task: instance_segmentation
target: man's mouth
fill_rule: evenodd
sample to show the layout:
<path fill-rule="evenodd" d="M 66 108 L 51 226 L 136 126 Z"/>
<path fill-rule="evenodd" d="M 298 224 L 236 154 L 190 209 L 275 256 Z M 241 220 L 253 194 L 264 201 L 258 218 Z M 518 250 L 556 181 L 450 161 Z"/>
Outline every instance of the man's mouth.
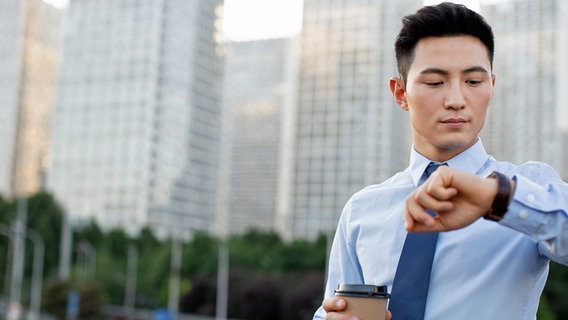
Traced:
<path fill-rule="evenodd" d="M 451 128 L 460 128 L 466 124 L 469 121 L 463 118 L 450 118 L 448 119 L 442 120 L 441 123 Z"/>

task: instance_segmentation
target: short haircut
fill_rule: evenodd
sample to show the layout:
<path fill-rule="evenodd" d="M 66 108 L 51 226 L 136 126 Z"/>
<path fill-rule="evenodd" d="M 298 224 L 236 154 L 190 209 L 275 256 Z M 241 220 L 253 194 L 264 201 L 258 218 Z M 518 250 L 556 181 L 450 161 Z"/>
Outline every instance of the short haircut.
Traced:
<path fill-rule="evenodd" d="M 445 37 L 469 35 L 477 38 L 486 46 L 490 63 L 492 67 L 494 52 L 494 37 L 491 27 L 481 15 L 463 5 L 446 2 L 436 5 L 423 7 L 414 14 L 406 16 L 402 19 L 402 27 L 396 39 L 395 48 L 398 72 L 406 84 L 408 72 L 414 59 L 414 53 L 416 45 L 421 38 L 432 37 Z"/>

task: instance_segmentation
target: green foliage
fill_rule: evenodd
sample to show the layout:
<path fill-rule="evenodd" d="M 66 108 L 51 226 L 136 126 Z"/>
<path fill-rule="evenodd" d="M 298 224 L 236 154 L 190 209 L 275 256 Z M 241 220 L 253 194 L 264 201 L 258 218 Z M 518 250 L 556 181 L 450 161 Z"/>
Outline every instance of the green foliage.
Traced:
<path fill-rule="evenodd" d="M 28 198 L 28 227 L 40 233 L 45 242 L 44 288 L 43 303 L 45 309 L 60 319 L 64 318 L 68 292 L 72 289 L 80 290 L 84 304 L 81 319 L 94 319 L 102 304 L 123 305 L 124 301 L 128 250 L 129 245 L 135 246 L 138 254 L 136 303 L 139 308 L 154 309 L 166 306 L 170 275 L 172 241 L 156 238 L 149 228 L 142 229 L 137 236 L 132 236 L 119 229 L 103 231 L 94 220 L 73 230 L 74 253 L 71 279 L 67 282 L 54 280 L 58 264 L 63 209 L 49 193 L 41 192 Z M 244 234 L 232 236 L 228 240 L 230 257 L 229 316 L 233 318 L 252 319 L 276 308 L 281 311 L 281 319 L 308 319 L 321 301 L 328 240 L 323 234 L 314 241 L 300 240 L 285 242 L 274 232 L 252 230 Z M 187 241 L 182 243 L 181 298 L 180 310 L 207 315 L 214 315 L 215 305 L 219 239 L 203 232 L 197 232 Z M 568 291 L 568 267 L 551 263 L 550 275 L 541 300 L 537 318 L 547 320 L 568 319 L 568 303 L 565 298 Z M 86 242 L 92 245 L 96 256 L 96 271 L 93 275 L 86 272 L 86 262 L 78 254 L 78 244 Z M 16 214 L 16 200 L 0 197 L 0 223 L 8 227 Z M 28 291 L 31 273 L 33 246 L 29 240 L 26 244 L 25 283 L 24 293 Z M 0 274 L 6 275 L 8 242 L 7 236 L 0 236 Z M 5 277 L 0 277 L 0 287 L 5 288 Z"/>
<path fill-rule="evenodd" d="M 321 235 L 317 242 L 311 242 L 304 240 L 297 240 L 282 248 L 280 256 L 286 258 L 282 260 L 280 269 L 283 271 L 294 272 L 298 272 L 310 270 L 324 270 L 326 262 L 326 247 L 325 236 Z M 311 257 L 308 259 L 305 257 Z"/>
<path fill-rule="evenodd" d="M 187 275 L 215 275 L 217 271 L 218 257 L 218 241 L 204 232 L 197 232 L 191 241 L 183 246 L 182 270 L 182 274 Z"/>
<path fill-rule="evenodd" d="M 551 262 L 549 276 L 544 292 L 545 301 L 549 305 L 551 310 L 553 310 L 557 319 L 568 319 L 568 302 L 566 298 L 568 291 L 568 269 L 566 266 Z"/>
<path fill-rule="evenodd" d="M 162 243 L 158 248 L 148 247 L 138 247 L 139 256 L 138 278 L 138 288 L 137 293 L 140 298 L 138 302 L 140 306 L 151 308 L 165 305 L 166 298 L 159 294 L 167 295 L 167 290 L 169 282 L 170 266 L 170 248 L 169 243 Z"/>
<path fill-rule="evenodd" d="M 322 235 L 314 243 L 306 240 L 297 240 L 290 243 L 284 243 L 274 232 L 261 232 L 256 230 L 252 230 L 245 234 L 235 236 L 230 239 L 230 258 L 232 267 L 241 267 L 250 270 L 262 272 L 278 272 L 283 273 L 303 272 L 313 270 L 324 270 L 326 261 L 326 237 Z"/>
<path fill-rule="evenodd" d="M 32 196 L 28 200 L 28 227 L 39 233 L 43 239 L 46 253 L 44 257 L 44 273 L 47 275 L 55 275 L 57 271 L 59 260 L 59 251 L 61 230 L 63 215 L 63 210 L 60 204 L 54 198 L 51 194 L 44 192 L 39 192 Z M 33 258 L 32 253 L 33 247 L 29 241 L 30 246 L 30 250 L 26 250 L 29 254 L 27 266 L 27 272 L 31 274 L 31 270 Z"/>
<path fill-rule="evenodd" d="M 7 271 L 8 252 L 9 242 L 7 234 L 2 233 L 0 236 L 0 275 L 5 275 Z M 5 198 L 0 195 L 0 225 L 2 225 L 2 229 L 8 229 L 11 221 L 11 215 L 9 206 L 9 202 Z M 5 277 L 0 276 L 0 288 L 5 288 Z"/>
<path fill-rule="evenodd" d="M 86 240 L 90 243 L 95 247 L 102 247 L 105 236 L 103 232 L 95 221 L 91 220 L 88 224 L 76 227 L 74 231 L 74 238 L 78 241 L 82 240 Z"/>
<path fill-rule="evenodd" d="M 537 319 L 542 320 L 555 320 L 557 319 L 550 305 L 546 296 L 547 295 L 543 295 L 540 300 L 539 308 L 537 314 Z"/>
<path fill-rule="evenodd" d="M 160 247 L 161 243 L 154 235 L 151 230 L 147 227 L 144 227 L 140 232 L 139 236 L 135 239 L 134 240 L 135 243 L 138 248 L 143 248 L 146 250 L 152 250 L 156 249 Z"/>
<path fill-rule="evenodd" d="M 64 319 L 66 314 L 67 298 L 69 293 L 72 289 L 71 283 L 54 279 L 44 282 L 43 288 L 42 303 L 42 309 L 46 312 L 60 319 Z"/>
<path fill-rule="evenodd" d="M 9 208 L 10 202 L 1 195 L 0 196 L 0 223 L 8 226 L 11 221 L 11 217 L 9 213 Z"/>
<path fill-rule="evenodd" d="M 122 305 L 124 302 L 124 296 L 126 277 L 126 254 L 119 259 L 111 253 L 110 249 L 106 247 L 97 248 L 97 266 L 96 279 L 101 285 L 107 297 L 109 303 L 113 305 Z"/>
<path fill-rule="evenodd" d="M 119 229 L 113 229 L 104 237 L 103 246 L 108 250 L 112 257 L 117 258 L 123 258 L 127 256 L 127 250 L 130 239 L 127 234 L 123 230 Z"/>
<path fill-rule="evenodd" d="M 58 319 L 65 319 L 67 308 L 68 295 L 73 290 L 77 291 L 80 297 L 78 318 L 87 320 L 90 319 L 98 319 L 99 312 L 104 302 L 104 295 L 98 283 L 94 282 L 87 282 L 76 284 L 66 281 L 53 279 L 45 282 L 42 300 L 42 310 L 54 316 Z"/>
<path fill-rule="evenodd" d="M 230 257 L 231 265 L 235 267 L 240 267 L 255 271 L 275 271 L 280 270 L 281 262 L 282 241 L 274 232 L 264 232 L 252 230 L 243 235 L 238 235 L 231 238 L 229 242 Z"/>
<path fill-rule="evenodd" d="M 63 211 L 60 205 L 51 194 L 44 192 L 39 192 L 27 198 L 27 228 L 35 231 L 41 236 L 44 243 L 44 265 L 43 272 L 44 276 L 50 276 L 55 274 L 58 268 L 60 239 Z M 10 228 L 16 215 L 17 205 L 17 199 L 6 199 L 0 196 L 0 223 L 5 228 Z M 34 243 L 30 241 L 26 241 L 24 273 L 27 277 L 25 280 L 25 286 L 24 290 L 29 290 L 30 276 L 32 272 L 33 260 Z M 0 235 L 0 274 L 5 275 L 8 264 L 8 236 Z M 0 288 L 5 288 L 5 277 L 0 278 Z"/>

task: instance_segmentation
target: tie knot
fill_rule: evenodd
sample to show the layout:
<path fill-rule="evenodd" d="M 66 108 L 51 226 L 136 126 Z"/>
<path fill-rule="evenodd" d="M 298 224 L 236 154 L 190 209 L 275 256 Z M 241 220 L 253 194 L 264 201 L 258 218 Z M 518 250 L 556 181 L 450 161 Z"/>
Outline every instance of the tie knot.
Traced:
<path fill-rule="evenodd" d="M 439 166 L 444 165 L 448 165 L 444 163 L 429 162 L 431 163 L 427 166 L 427 167 L 424 174 L 425 174 L 426 177 L 429 177 L 433 172 L 439 168 Z"/>

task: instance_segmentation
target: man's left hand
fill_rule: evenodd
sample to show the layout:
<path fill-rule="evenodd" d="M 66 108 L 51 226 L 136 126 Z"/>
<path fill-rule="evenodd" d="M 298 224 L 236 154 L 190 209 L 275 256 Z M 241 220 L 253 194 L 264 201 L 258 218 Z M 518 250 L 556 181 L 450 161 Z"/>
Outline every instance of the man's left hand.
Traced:
<path fill-rule="evenodd" d="M 466 227 L 484 215 L 490 210 L 493 200 L 497 194 L 498 186 L 497 180 L 484 178 L 470 174 L 445 166 L 440 166 L 428 179 L 407 198 L 404 217 L 405 227 L 408 232 L 439 232 L 455 230 Z M 430 209 L 437 214 L 433 217 L 425 209 Z"/>

